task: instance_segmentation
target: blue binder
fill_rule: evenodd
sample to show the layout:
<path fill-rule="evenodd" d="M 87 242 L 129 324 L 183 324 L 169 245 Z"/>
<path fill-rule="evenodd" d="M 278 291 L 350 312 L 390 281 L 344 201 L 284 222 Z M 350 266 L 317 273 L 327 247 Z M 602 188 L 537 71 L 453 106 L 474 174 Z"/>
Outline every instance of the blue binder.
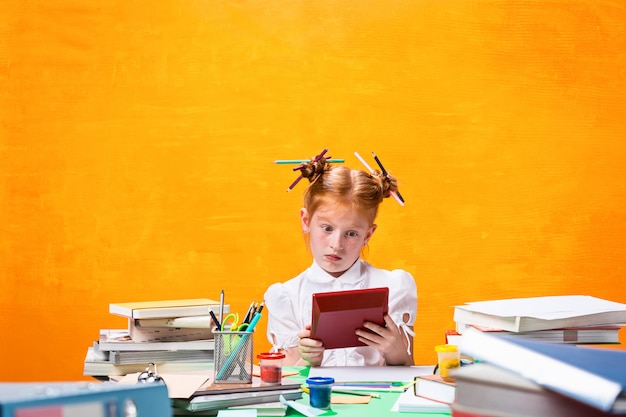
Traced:
<path fill-rule="evenodd" d="M 40 383 L 25 382 L 27 383 L 0 383 L 0 417 L 141 417 L 145 416 L 156 417 L 172 417 L 171 405 L 166 385 L 162 383 L 154 383 L 131 385 L 122 385 L 110 382 L 62 382 Z"/>

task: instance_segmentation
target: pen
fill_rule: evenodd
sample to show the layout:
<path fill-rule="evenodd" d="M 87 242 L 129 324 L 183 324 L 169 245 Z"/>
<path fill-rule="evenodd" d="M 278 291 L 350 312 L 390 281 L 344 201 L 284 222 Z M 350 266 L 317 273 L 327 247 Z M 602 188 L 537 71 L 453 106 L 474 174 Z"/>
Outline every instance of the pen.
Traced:
<path fill-rule="evenodd" d="M 213 312 L 214 311 L 209 310 L 209 313 L 212 319 L 216 326 L 217 331 L 221 331 L 221 326 L 220 322 L 217 318 Z"/>
<path fill-rule="evenodd" d="M 366 392 L 361 392 L 345 390 L 337 389 L 333 386 L 331 389 L 332 392 L 337 393 L 353 395 L 360 396 L 369 396 L 373 398 L 380 398 L 380 395 L 378 394 Z M 302 391 L 310 395 L 310 391 L 308 387 L 301 387 Z"/>
<path fill-rule="evenodd" d="M 264 307 L 264 300 L 263 303 L 262 301 L 256 310 L 256 313 L 259 314 L 261 313 Z"/>
<path fill-rule="evenodd" d="M 339 388 L 337 388 L 333 386 L 331 389 L 332 392 L 337 393 L 353 395 L 360 396 L 369 396 L 373 398 L 380 398 L 380 394 L 362 391 L 362 392 L 358 391 L 346 390 Z"/>
<path fill-rule="evenodd" d="M 249 323 L 252 317 L 254 309 L 255 301 L 252 301 L 244 317 L 243 323 Z"/>
<path fill-rule="evenodd" d="M 307 163 L 311 161 L 309 160 L 299 160 L 295 159 L 297 160 L 277 160 L 273 161 L 273 163 L 278 164 L 296 164 Z M 343 163 L 345 159 L 328 159 L 325 161 L 332 163 Z"/>

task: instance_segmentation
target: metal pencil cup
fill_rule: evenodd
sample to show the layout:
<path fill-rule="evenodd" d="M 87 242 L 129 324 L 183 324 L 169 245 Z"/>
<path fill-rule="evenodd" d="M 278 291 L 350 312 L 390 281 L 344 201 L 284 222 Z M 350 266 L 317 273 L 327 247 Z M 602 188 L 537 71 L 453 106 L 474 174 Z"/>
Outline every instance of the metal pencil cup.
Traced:
<path fill-rule="evenodd" d="M 216 331 L 214 334 L 215 347 L 214 358 L 214 383 L 251 383 L 252 379 L 253 365 L 253 332 L 244 332 Z"/>

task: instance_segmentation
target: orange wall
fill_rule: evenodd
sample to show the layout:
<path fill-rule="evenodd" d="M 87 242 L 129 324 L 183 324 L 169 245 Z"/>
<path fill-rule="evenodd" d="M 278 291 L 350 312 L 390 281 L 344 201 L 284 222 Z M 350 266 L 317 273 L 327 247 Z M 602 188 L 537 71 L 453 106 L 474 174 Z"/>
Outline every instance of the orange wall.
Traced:
<path fill-rule="evenodd" d="M 358 168 L 353 152 L 376 152 L 399 180 L 407 206 L 385 201 L 367 259 L 384 268 L 404 268 L 414 275 L 420 292 L 415 355 L 419 364 L 434 363 L 433 347 L 453 325 L 451 307 L 462 302 L 504 297 L 580 293 L 626 302 L 625 266 L 626 252 L 626 104 L 626 10 L 613 1 L 401 1 L 317 2 L 213 0 L 162 2 L 144 1 L 0 0 L 0 365 L 0 380 L 82 380 L 82 358 L 101 328 L 123 327 L 125 321 L 108 313 L 109 302 L 164 298 L 217 297 L 222 287 L 233 309 L 242 311 L 273 282 L 287 280 L 310 263 L 297 222 L 303 185 L 288 194 L 285 189 L 296 177 L 289 167 L 270 164 L 275 158 L 307 158 L 329 146 L 329 154 Z M 267 349 L 264 319 L 255 340 L 257 350 Z"/>

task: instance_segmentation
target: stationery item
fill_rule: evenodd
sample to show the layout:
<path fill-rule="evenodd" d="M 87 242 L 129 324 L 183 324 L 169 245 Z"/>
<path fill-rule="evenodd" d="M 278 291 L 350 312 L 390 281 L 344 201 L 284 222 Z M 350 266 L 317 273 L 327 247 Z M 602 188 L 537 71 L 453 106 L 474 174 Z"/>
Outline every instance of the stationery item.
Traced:
<path fill-rule="evenodd" d="M 276 160 L 272 162 L 275 164 L 297 164 L 308 163 L 309 161 L 310 160 L 298 159 L 293 159 L 291 160 Z M 330 163 L 343 163 L 345 159 L 327 159 L 326 161 Z"/>
<path fill-rule="evenodd" d="M 324 409 L 330 408 L 331 400 L 331 391 L 334 380 L 332 377 L 308 377 L 306 381 L 309 391 L 310 406 L 315 408 Z"/>
<path fill-rule="evenodd" d="M 219 320 L 212 311 L 210 311 L 210 315 L 215 325 L 217 330 L 220 331 L 221 329 L 221 323 Z"/>
<path fill-rule="evenodd" d="M 372 174 L 376 173 L 375 172 L 367 163 L 358 153 L 359 152 L 354 152 L 355 155 L 368 171 Z M 404 206 L 404 200 L 399 197 L 396 192 L 390 191 L 390 193 L 398 203 L 402 206 Z M 386 172 L 385 170 L 385 174 L 386 176 Z"/>
<path fill-rule="evenodd" d="M 161 382 L 163 381 L 161 377 L 157 371 L 157 367 L 155 363 L 149 363 L 146 369 L 137 376 L 137 383 L 148 383 Z"/>
<path fill-rule="evenodd" d="M 454 382 L 445 381 L 440 374 L 427 375 L 417 376 L 413 389 L 414 395 L 424 397 L 433 400 L 450 404 L 455 400 L 456 383 Z"/>
<path fill-rule="evenodd" d="M 365 391 L 361 391 L 346 389 L 340 386 L 337 386 L 333 385 L 331 389 L 332 393 L 345 394 L 347 395 L 362 396 L 380 399 L 378 398 L 381 398 L 380 394 L 372 392 Z"/>
<path fill-rule="evenodd" d="M 0 383 L 0 415 L 8 417 L 44 417 L 63 416 L 67 417 L 80 416 L 136 416 L 167 417 L 171 415 L 167 389 L 164 384 L 136 384 L 123 386 L 114 383 L 80 382 L 23 382 L 21 383 Z"/>
<path fill-rule="evenodd" d="M 279 401 L 280 395 L 283 395 L 289 399 L 293 400 L 302 398 L 302 391 L 300 388 L 300 382 L 286 378 L 282 379 L 280 384 L 269 385 L 263 383 L 259 377 L 253 377 L 250 383 L 240 383 L 224 384 L 216 383 L 213 378 L 210 378 L 190 395 L 183 398 L 177 398 L 173 399 L 173 406 L 178 409 L 197 412 L 200 411 L 215 410 L 228 407 L 243 406 L 249 405 L 270 403 Z M 165 379 L 167 383 L 167 376 L 164 375 Z"/>
<path fill-rule="evenodd" d="M 132 339 L 128 330 L 122 329 L 101 329 L 99 339 L 96 343 L 100 351 L 147 351 L 170 350 L 214 350 L 215 343 L 213 339 L 178 341 L 161 341 L 157 340 L 146 342 L 137 342 Z"/>
<path fill-rule="evenodd" d="M 468 327 L 472 327 L 480 331 L 487 332 L 497 333 L 502 336 L 519 338 L 556 343 L 573 344 L 619 344 L 619 332 L 623 326 L 619 325 L 593 326 L 583 326 L 522 332 L 513 332 L 473 325 L 464 325 L 460 326 L 457 322 L 457 327 L 461 331 L 453 330 L 446 331 L 447 344 L 456 344 L 461 335 Z"/>
<path fill-rule="evenodd" d="M 388 174 L 384 167 L 377 156 L 373 151 L 372 154 L 372 155 L 378 165 L 381 170 L 381 171 L 384 176 L 388 176 Z M 397 197 L 403 204 L 405 202 L 399 191 L 396 191 Z"/>
<path fill-rule="evenodd" d="M 223 323 L 224 307 L 225 307 L 224 300 L 224 290 L 222 289 L 220 293 L 219 308 L 219 322 L 222 323 Z"/>
<path fill-rule="evenodd" d="M 215 367 L 216 373 L 215 378 L 216 382 L 223 382 L 245 380 L 249 381 L 252 377 L 253 333 L 255 327 L 262 315 L 261 313 L 256 313 L 244 332 L 219 332 L 227 337 L 220 338 L 221 344 L 216 340 L 215 354 L 216 360 Z M 239 377 L 231 378 L 233 372 L 238 369 L 239 371 Z M 249 362 L 244 361 L 249 357 Z"/>
<path fill-rule="evenodd" d="M 363 329 L 363 322 L 369 321 L 385 327 L 384 316 L 388 310 L 388 294 L 389 290 L 386 286 L 379 288 L 372 288 L 320 293 L 313 293 L 312 298 L 312 315 L 311 338 L 321 340 L 327 349 L 363 346 L 355 332 L 358 329 Z"/>
<path fill-rule="evenodd" d="M 434 365 L 426 366 L 329 366 L 311 367 L 308 376 L 329 376 L 335 379 L 335 386 L 340 386 L 351 390 L 362 389 L 376 391 L 404 391 L 405 387 L 414 382 L 414 376 L 433 374 Z"/>
<path fill-rule="evenodd" d="M 455 402 L 451 404 L 454 416 L 479 416 L 502 417 L 516 416 L 533 417 L 565 416 L 570 417 L 606 417 L 614 415 L 543 387 L 520 375 L 487 363 L 478 363 L 460 368 L 454 371 L 456 381 Z M 587 385 L 584 380 L 577 383 Z"/>
<path fill-rule="evenodd" d="M 381 397 L 377 394 L 363 392 L 351 391 L 336 391 L 332 386 L 331 393 L 331 404 L 368 404 L 373 397 L 379 398 Z M 308 387 L 301 387 L 302 391 L 310 395 L 310 391 Z M 332 393 L 336 393 L 340 395 L 332 395 Z"/>
<path fill-rule="evenodd" d="M 107 379 L 114 376 L 122 376 L 143 371 L 146 365 L 146 358 L 141 358 L 140 362 L 134 363 L 120 364 L 118 365 L 108 359 L 108 352 L 100 352 L 92 347 L 88 347 L 84 360 L 83 367 L 83 375 L 98 378 Z M 213 368 L 213 360 L 187 360 L 162 362 L 158 360 L 152 360 L 158 365 L 160 373 L 195 372 L 199 371 L 212 372 Z"/>
<path fill-rule="evenodd" d="M 220 305 L 217 301 L 204 298 L 192 299 L 168 300 L 134 302 L 114 303 L 110 303 L 109 308 L 109 313 L 135 319 L 162 318 L 182 317 L 208 315 L 212 308 L 216 308 Z"/>
<path fill-rule="evenodd" d="M 437 354 L 438 360 L 438 365 L 437 367 L 440 375 L 444 381 L 450 382 L 454 382 L 454 378 L 450 375 L 450 371 L 460 366 L 460 353 L 456 345 L 451 345 L 445 344 L 435 346 L 435 350 Z"/>
<path fill-rule="evenodd" d="M 313 162 L 317 162 L 324 157 L 324 156 L 328 150 L 326 147 L 323 151 L 312 159 Z M 287 191 L 291 191 L 298 183 L 303 177 L 301 173 L 292 184 L 288 187 Z M 299 166 L 294 168 L 294 172 L 296 170 L 301 170 L 304 166 L 305 165 L 301 165 Z"/>
<path fill-rule="evenodd" d="M 259 362 L 261 380 L 265 383 L 270 384 L 279 384 L 282 378 L 282 363 L 285 357 L 285 354 L 281 352 L 265 352 L 257 355 Z"/>
<path fill-rule="evenodd" d="M 109 362 L 116 365 L 121 365 L 153 362 L 157 363 L 183 361 L 202 361 L 211 362 L 215 359 L 213 350 L 170 350 L 148 351 L 134 351 L 109 351 Z"/>
<path fill-rule="evenodd" d="M 503 337 L 471 329 L 463 334 L 459 347 L 461 352 L 481 361 L 489 363 L 514 373 L 547 389 L 552 390 L 606 412 L 626 415 L 626 351 L 622 351 L 564 345 Z"/>
<path fill-rule="evenodd" d="M 522 332 L 583 326 L 602 325 L 614 325 L 620 323 L 626 323 L 626 304 L 605 300 L 591 296 L 579 295 L 553 296 L 506 299 L 466 303 L 465 305 L 455 306 L 453 319 L 457 323 L 482 326 L 514 332 Z"/>
<path fill-rule="evenodd" d="M 252 333 L 243 331 L 226 331 L 215 333 L 215 361 L 214 374 L 216 383 L 238 383 L 251 381 L 253 368 L 253 342 Z"/>
<path fill-rule="evenodd" d="M 204 328 L 191 327 L 187 327 L 153 326 L 150 323 L 147 328 L 140 323 L 145 322 L 153 322 L 151 321 L 165 322 L 170 321 L 166 319 L 147 319 L 143 320 L 135 319 L 128 319 L 129 322 L 128 333 L 133 342 L 141 343 L 146 342 L 180 342 L 198 340 L 206 340 L 213 339 L 213 335 L 212 328 L 208 327 Z M 188 318 L 179 318 L 183 320 Z M 197 316 L 205 318 L 205 316 Z"/>
<path fill-rule="evenodd" d="M 400 394 L 396 402 L 392 408 L 392 411 L 404 412 L 427 413 L 441 413 L 450 414 L 451 412 L 450 405 L 442 402 L 436 401 L 423 397 L 415 396 L 412 390 L 408 390 Z"/>
<path fill-rule="evenodd" d="M 250 321 L 255 311 L 255 301 L 252 301 L 244 317 L 244 318 L 243 322 L 245 323 Z"/>

